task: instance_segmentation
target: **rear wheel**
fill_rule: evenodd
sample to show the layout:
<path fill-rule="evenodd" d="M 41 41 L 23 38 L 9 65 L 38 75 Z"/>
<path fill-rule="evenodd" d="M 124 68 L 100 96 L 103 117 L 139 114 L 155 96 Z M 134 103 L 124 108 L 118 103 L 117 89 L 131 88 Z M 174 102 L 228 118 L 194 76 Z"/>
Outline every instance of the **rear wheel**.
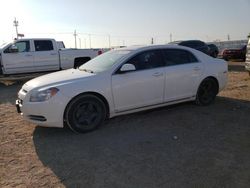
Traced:
<path fill-rule="evenodd" d="M 203 80 L 199 87 L 196 97 L 196 104 L 201 105 L 208 105 L 212 103 L 215 99 L 216 96 L 218 92 L 218 85 L 214 79 L 210 78 L 207 78 Z"/>
<path fill-rule="evenodd" d="M 74 131 L 75 132 L 82 133 L 91 131 L 95 129 L 101 125 L 104 121 L 106 116 L 106 110 L 105 105 L 102 100 L 97 97 L 93 95 L 82 95 L 77 97 L 70 102 L 65 112 L 65 120 L 70 129 Z"/>
<path fill-rule="evenodd" d="M 217 57 L 217 53 L 215 52 L 213 52 L 212 57 L 216 58 Z"/>

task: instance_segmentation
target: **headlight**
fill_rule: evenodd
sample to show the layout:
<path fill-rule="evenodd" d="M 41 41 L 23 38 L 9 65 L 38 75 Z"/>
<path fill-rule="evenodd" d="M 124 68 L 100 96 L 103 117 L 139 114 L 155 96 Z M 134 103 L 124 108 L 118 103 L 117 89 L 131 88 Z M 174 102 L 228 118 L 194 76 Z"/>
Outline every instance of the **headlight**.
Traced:
<path fill-rule="evenodd" d="M 38 91 L 31 94 L 30 98 L 30 102 L 41 102 L 49 100 L 49 99 L 55 95 L 56 95 L 56 94 L 59 90 L 60 89 L 54 87 L 52 88 L 51 88 L 43 90 L 38 90 Z"/>

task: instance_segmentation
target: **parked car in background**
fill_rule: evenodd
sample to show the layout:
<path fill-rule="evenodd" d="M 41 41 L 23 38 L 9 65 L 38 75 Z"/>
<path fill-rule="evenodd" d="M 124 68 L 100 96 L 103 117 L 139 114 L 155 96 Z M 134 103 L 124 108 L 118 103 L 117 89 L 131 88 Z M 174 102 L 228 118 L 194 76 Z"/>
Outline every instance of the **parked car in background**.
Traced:
<path fill-rule="evenodd" d="M 168 44 L 175 44 L 188 47 L 198 50 L 208 55 L 210 55 L 209 49 L 208 45 L 204 42 L 199 40 L 188 40 L 184 41 L 175 41 Z"/>
<path fill-rule="evenodd" d="M 222 50 L 219 54 L 219 58 L 220 57 L 227 61 L 231 59 L 239 59 L 245 61 L 246 57 L 246 45 L 242 46 L 244 47 L 238 48 L 234 48 L 226 49 Z"/>
<path fill-rule="evenodd" d="M 90 131 L 101 125 L 106 118 L 110 118 L 116 116 L 187 101 L 195 101 L 199 105 L 208 105 L 213 102 L 217 94 L 225 87 L 227 80 L 227 62 L 221 59 L 216 59 L 196 50 L 182 46 L 172 45 L 154 45 L 152 46 L 124 48 L 109 51 L 89 61 L 78 68 L 61 71 L 36 78 L 24 84 L 18 94 L 18 98 L 16 104 L 18 112 L 22 114 L 25 119 L 41 126 L 54 127 L 63 127 L 66 123 L 74 132 L 83 132 Z"/>
<path fill-rule="evenodd" d="M 215 58 L 216 58 L 219 52 L 219 51 L 218 47 L 214 44 L 207 44 L 209 48 L 209 55 Z"/>
<path fill-rule="evenodd" d="M 245 67 L 249 74 L 250 77 L 250 38 L 248 41 L 246 52 L 245 63 Z"/>
<path fill-rule="evenodd" d="M 80 66 L 91 59 L 102 53 L 102 49 L 65 49 L 63 42 L 58 42 L 53 39 L 46 39 L 33 38 L 29 39 L 23 39 L 17 40 L 12 43 L 4 44 L 6 45 L 1 46 L 0 53 L 0 74 L 6 75 L 27 73 L 38 72 L 57 71 L 58 70 L 67 69 Z"/>

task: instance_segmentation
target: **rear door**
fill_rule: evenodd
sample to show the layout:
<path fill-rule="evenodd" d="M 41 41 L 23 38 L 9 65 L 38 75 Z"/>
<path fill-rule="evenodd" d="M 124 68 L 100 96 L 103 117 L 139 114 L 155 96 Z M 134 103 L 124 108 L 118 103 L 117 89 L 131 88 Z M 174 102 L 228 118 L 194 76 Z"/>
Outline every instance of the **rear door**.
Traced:
<path fill-rule="evenodd" d="M 34 40 L 34 50 L 35 48 L 34 57 L 34 66 L 37 72 L 42 71 L 46 71 L 59 70 L 59 55 L 57 49 L 53 44 L 52 40 Z"/>
<path fill-rule="evenodd" d="M 31 72 L 35 72 L 33 64 L 34 58 L 33 54 L 31 51 L 31 49 L 30 40 L 23 40 L 21 41 L 17 41 L 16 43 L 12 44 L 17 47 L 17 51 L 15 52 L 13 52 L 10 50 L 11 46 L 4 50 L 2 54 L 2 63 L 4 67 L 4 73 L 9 74 L 14 74 Z"/>
<path fill-rule="evenodd" d="M 198 60 L 192 53 L 186 50 L 178 49 L 167 49 L 163 50 L 165 62 L 166 62 L 166 79 L 165 92 L 164 101 L 167 102 L 185 99 L 188 98 L 195 96 L 198 86 L 201 74 L 202 74 L 204 68 L 203 63 Z"/>

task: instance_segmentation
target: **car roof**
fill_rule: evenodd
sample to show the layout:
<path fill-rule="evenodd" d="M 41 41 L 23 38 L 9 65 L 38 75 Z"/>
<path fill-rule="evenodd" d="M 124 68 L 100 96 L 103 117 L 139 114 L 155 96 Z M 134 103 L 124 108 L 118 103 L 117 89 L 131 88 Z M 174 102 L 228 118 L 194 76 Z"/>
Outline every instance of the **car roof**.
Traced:
<path fill-rule="evenodd" d="M 171 44 L 178 44 L 183 43 L 196 42 L 204 42 L 200 40 L 181 40 L 179 41 L 175 41 L 168 43 Z"/>
<path fill-rule="evenodd" d="M 166 49 L 164 48 L 171 49 L 178 49 L 193 50 L 193 49 L 188 47 L 182 46 L 171 44 L 168 44 L 164 45 L 152 45 L 136 46 L 132 46 L 123 48 L 115 49 L 116 50 L 131 51 L 138 51 L 147 50 L 162 49 Z"/>
<path fill-rule="evenodd" d="M 52 38 L 21 38 L 19 39 L 18 40 L 18 41 L 27 40 L 56 40 Z"/>

